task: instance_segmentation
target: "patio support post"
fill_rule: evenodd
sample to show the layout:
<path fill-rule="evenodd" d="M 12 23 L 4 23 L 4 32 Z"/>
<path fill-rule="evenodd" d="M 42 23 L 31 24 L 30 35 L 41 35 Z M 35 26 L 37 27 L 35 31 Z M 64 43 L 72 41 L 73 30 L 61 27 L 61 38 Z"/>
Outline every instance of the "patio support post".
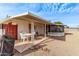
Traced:
<path fill-rule="evenodd" d="M 45 38 L 46 36 L 46 23 L 44 29 L 45 27 Z"/>
<path fill-rule="evenodd" d="M 32 32 L 31 40 L 34 41 L 34 31 L 35 33 L 34 28 L 34 22 L 31 22 L 31 34 Z"/>

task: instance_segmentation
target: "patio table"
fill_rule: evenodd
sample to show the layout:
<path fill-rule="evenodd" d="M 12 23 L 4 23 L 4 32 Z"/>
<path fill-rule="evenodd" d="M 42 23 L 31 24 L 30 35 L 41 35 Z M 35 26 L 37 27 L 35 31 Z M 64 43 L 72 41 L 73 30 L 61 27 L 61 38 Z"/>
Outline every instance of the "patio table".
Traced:
<path fill-rule="evenodd" d="M 27 41 L 28 39 L 28 38 L 32 36 L 33 35 L 35 34 L 29 33 L 23 33 L 23 36 L 27 37 Z M 24 41 L 24 40 L 23 39 L 23 41 Z"/>
<path fill-rule="evenodd" d="M 22 35 L 27 36 L 31 36 L 33 34 L 29 33 L 25 33 Z"/>

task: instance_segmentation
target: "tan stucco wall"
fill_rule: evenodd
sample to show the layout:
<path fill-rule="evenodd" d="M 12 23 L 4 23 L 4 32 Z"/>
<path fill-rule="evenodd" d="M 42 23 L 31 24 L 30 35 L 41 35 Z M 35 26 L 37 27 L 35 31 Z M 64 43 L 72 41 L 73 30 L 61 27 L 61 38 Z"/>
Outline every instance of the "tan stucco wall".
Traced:
<path fill-rule="evenodd" d="M 27 32 L 28 34 L 29 30 L 29 26 L 28 28 L 29 22 L 27 21 L 14 19 L 12 20 L 4 23 L 6 23 L 6 24 L 10 22 L 12 22 L 12 24 L 18 24 L 18 37 L 20 40 L 20 32 Z"/>
<path fill-rule="evenodd" d="M 44 35 L 45 29 L 44 28 L 44 24 L 37 23 L 35 24 L 36 28 L 36 32 L 37 31 L 39 35 Z"/>

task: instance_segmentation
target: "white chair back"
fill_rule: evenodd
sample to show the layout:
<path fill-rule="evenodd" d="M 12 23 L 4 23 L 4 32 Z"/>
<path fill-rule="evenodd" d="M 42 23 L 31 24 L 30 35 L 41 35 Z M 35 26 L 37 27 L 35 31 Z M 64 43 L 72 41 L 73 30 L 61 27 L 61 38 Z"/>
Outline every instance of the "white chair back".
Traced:
<path fill-rule="evenodd" d="M 18 34 L 20 35 L 20 39 L 22 35 L 22 34 L 23 33 Z"/>
<path fill-rule="evenodd" d="M 23 38 L 24 37 L 23 33 L 20 33 L 20 37 Z"/>

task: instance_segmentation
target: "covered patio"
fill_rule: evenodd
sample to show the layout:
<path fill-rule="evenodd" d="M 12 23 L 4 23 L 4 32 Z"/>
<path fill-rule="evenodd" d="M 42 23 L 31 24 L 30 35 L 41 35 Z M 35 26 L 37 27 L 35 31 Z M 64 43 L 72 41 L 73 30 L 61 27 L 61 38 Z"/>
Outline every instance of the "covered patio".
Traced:
<path fill-rule="evenodd" d="M 6 19 L 6 20 L 0 23 L 3 24 L 2 27 L 2 29 L 5 29 L 5 33 L 7 36 L 7 34 L 15 38 L 16 38 L 15 41 L 15 49 L 18 50 L 17 46 L 21 45 L 20 46 L 20 48 L 24 49 L 23 48 L 24 44 L 25 44 L 29 43 L 27 44 L 32 43 L 32 45 L 33 45 L 37 44 L 34 42 L 38 42 L 36 43 L 38 44 L 44 40 L 46 40 L 47 32 L 47 25 L 51 24 L 53 24 L 49 22 L 33 14 L 28 12 L 28 13 L 23 14 L 14 16 L 11 17 Z M 23 39 L 23 37 L 22 39 L 20 33 L 22 33 L 26 35 L 27 37 Z M 17 25 L 17 27 L 12 26 L 14 25 Z M 8 26 L 3 26 L 6 25 Z M 24 48 L 26 48 L 25 46 Z"/>
<path fill-rule="evenodd" d="M 17 25 L 17 36 L 19 40 L 20 38 L 20 34 L 19 36 L 20 32 L 27 33 L 34 33 L 38 35 L 38 36 L 42 36 L 46 37 L 46 36 L 47 27 L 46 29 L 47 25 L 51 24 L 53 24 L 41 18 L 40 17 L 28 12 L 28 13 L 21 14 L 19 15 L 13 16 L 2 22 L 2 24 L 8 24 L 13 25 Z M 35 36 L 36 35 L 31 35 L 31 40 L 34 40 Z M 10 29 L 10 31 L 11 31 L 11 30 Z M 11 34 L 12 34 L 12 33 L 11 32 Z M 16 38 L 16 40 L 17 40 L 17 39 Z"/>

